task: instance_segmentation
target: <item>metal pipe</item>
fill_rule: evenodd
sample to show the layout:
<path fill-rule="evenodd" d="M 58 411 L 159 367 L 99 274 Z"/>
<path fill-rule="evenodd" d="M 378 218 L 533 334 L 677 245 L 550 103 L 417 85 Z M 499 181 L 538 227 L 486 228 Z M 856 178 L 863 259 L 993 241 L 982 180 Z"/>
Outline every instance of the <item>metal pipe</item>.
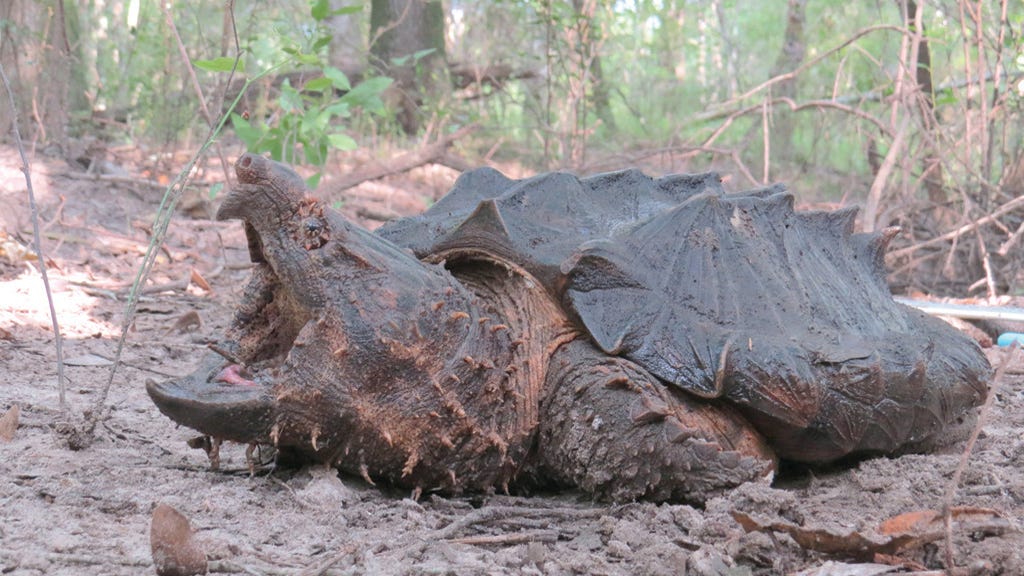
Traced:
<path fill-rule="evenodd" d="M 1019 322 L 1024 322 L 1024 308 L 999 306 L 985 306 L 937 302 L 917 300 L 898 296 L 893 299 L 898 302 L 921 310 L 931 315 L 948 316 L 966 319 L 980 319 L 1001 320 Z"/>

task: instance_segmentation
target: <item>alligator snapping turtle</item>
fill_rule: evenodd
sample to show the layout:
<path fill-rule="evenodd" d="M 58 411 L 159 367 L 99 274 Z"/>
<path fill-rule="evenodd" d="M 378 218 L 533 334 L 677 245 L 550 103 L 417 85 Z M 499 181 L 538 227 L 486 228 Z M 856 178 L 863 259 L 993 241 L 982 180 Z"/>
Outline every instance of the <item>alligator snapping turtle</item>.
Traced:
<path fill-rule="evenodd" d="M 308 196 L 302 179 L 284 165 L 246 153 L 235 166 L 241 184 L 222 202 L 217 219 L 243 219 L 254 269 L 229 331 L 199 369 L 185 378 L 147 386 L 162 413 L 209 436 L 245 443 L 267 443 L 364 477 L 419 491 L 506 490 L 511 482 L 575 485 L 600 497 L 697 500 L 773 471 L 778 458 L 820 463 L 856 453 L 885 453 L 925 444 L 986 396 L 991 367 L 976 345 L 947 324 L 893 301 L 884 280 L 883 252 L 894 233 L 853 234 L 854 211 L 794 212 L 793 197 L 780 186 L 727 195 L 715 174 L 669 176 L 655 180 L 633 170 L 580 179 L 562 172 L 514 181 L 489 168 L 464 173 L 449 194 L 421 216 L 396 221 L 371 234 Z"/>

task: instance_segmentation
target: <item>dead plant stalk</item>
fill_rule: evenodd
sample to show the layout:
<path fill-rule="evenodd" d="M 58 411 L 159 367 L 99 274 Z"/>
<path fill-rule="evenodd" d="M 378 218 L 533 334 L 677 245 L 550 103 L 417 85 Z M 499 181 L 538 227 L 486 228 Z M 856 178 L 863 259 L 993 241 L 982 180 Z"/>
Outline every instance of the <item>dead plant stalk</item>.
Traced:
<path fill-rule="evenodd" d="M 953 502 L 962 477 L 981 431 L 985 424 L 994 398 L 998 391 L 1004 374 L 1018 354 L 1018 343 L 1014 342 L 1007 350 L 1000 365 L 993 376 L 992 382 L 985 401 L 979 411 L 975 425 L 966 443 L 958 465 L 945 491 L 943 507 L 943 517 L 945 532 L 945 555 L 946 569 L 951 571 L 954 567 L 954 553 L 952 541 L 952 522 Z"/>
<path fill-rule="evenodd" d="M 21 170 L 25 178 L 32 222 L 34 248 L 38 259 L 40 272 L 48 304 L 55 341 L 59 398 L 59 405 L 62 415 L 66 415 L 67 410 L 62 342 L 62 337 L 49 283 L 46 264 L 47 260 L 44 255 L 41 243 L 38 209 L 35 199 L 31 176 L 30 164 L 26 154 L 18 125 L 18 111 L 11 86 L 2 63 L 0 63 L 0 76 L 7 94 L 12 114 L 12 131 L 22 162 Z"/>

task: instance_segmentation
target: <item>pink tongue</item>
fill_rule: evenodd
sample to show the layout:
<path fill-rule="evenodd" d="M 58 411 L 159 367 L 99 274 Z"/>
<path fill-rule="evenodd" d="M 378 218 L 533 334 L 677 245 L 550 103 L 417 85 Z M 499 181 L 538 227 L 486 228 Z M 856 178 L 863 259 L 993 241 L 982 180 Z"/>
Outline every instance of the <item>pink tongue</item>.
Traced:
<path fill-rule="evenodd" d="M 223 382 L 234 385 L 251 386 L 256 386 L 255 382 L 244 377 L 241 373 L 242 367 L 237 364 L 231 364 L 220 371 L 218 375 L 215 377 L 215 381 L 219 382 Z"/>

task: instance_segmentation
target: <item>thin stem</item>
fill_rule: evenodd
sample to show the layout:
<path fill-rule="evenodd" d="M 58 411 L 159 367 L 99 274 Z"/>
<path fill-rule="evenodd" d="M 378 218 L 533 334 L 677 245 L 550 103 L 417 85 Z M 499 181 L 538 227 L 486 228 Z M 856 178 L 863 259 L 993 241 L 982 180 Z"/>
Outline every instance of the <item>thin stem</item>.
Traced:
<path fill-rule="evenodd" d="M 212 129 L 214 125 L 214 120 L 206 103 L 202 88 L 199 83 L 186 48 L 178 32 L 171 13 L 169 3 L 161 1 L 160 5 L 165 17 L 166 24 L 174 37 L 180 55 L 188 72 L 194 90 L 198 98 L 200 109 L 208 127 Z M 231 189 L 231 173 L 230 166 L 218 142 L 216 151 L 224 173 L 227 188 Z M 232 76 L 239 62 L 237 57 L 231 72 Z M 226 10 L 230 10 L 234 7 L 230 3 Z M 231 20 L 234 21 L 232 12 Z"/>
<path fill-rule="evenodd" d="M 128 297 L 121 333 L 107 382 L 101 390 L 85 428 L 86 435 L 91 436 L 96 425 L 107 413 L 106 401 L 116 373 L 142 288 L 151 271 L 161 247 L 174 211 L 186 187 L 190 183 L 194 166 L 213 144 L 233 112 L 251 85 L 291 61 L 285 60 L 263 71 L 246 81 L 242 89 L 222 116 L 217 124 L 211 128 L 205 142 L 166 190 L 154 218 L 153 233 L 142 264 L 138 270 Z M 238 60 L 236 56 L 236 68 Z"/>
<path fill-rule="evenodd" d="M 33 230 L 33 242 L 46 295 L 54 334 L 57 360 L 57 370 L 59 398 L 59 406 L 62 413 L 66 415 L 67 410 L 62 342 L 62 337 L 55 309 L 47 272 L 46 262 L 41 243 L 38 210 L 34 195 L 29 161 L 26 154 L 18 125 L 18 112 L 11 85 L 1 62 L 0 65 L 0 77 L 6 90 L 12 114 L 12 129 L 15 140 L 22 162 L 21 169 L 25 177 L 30 207 Z"/>

